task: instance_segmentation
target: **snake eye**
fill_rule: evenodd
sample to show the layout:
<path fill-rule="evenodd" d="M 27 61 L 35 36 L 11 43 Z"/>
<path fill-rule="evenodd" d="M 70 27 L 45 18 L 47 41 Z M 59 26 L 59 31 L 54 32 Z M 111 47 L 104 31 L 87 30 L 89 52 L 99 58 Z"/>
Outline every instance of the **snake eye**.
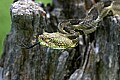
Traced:
<path fill-rule="evenodd" d="M 40 36 L 39 34 L 38 39 L 43 40 L 44 38 L 41 34 Z"/>

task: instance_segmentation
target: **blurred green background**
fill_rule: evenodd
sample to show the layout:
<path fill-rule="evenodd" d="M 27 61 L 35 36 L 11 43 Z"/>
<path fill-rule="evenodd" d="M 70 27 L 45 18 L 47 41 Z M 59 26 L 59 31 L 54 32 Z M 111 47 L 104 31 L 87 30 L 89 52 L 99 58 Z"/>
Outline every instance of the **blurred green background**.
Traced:
<path fill-rule="evenodd" d="M 0 0 L 0 56 L 1 56 L 3 49 L 3 43 L 6 35 L 10 30 L 11 26 L 10 13 L 10 5 L 12 4 L 13 0 Z M 40 2 L 38 1 L 45 3 L 45 4 L 50 3 L 53 1 L 51 0 L 35 0 L 36 2 Z"/>

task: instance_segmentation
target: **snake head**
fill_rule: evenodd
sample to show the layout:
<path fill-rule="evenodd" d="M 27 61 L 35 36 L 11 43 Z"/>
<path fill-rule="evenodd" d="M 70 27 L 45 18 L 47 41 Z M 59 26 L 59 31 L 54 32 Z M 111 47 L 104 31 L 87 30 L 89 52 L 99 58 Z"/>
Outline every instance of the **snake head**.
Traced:
<path fill-rule="evenodd" d="M 48 36 L 43 34 L 38 36 L 38 40 L 40 43 L 40 45 L 47 46 L 48 46 L 48 43 L 50 39 L 47 37 Z"/>
<path fill-rule="evenodd" d="M 47 32 L 43 33 L 43 34 L 38 36 L 38 39 L 40 43 L 40 45 L 46 46 L 54 49 L 63 49 L 75 47 L 78 41 L 75 42 L 73 41 L 67 37 L 66 37 L 62 34 L 57 32 L 55 33 L 45 33 Z"/>

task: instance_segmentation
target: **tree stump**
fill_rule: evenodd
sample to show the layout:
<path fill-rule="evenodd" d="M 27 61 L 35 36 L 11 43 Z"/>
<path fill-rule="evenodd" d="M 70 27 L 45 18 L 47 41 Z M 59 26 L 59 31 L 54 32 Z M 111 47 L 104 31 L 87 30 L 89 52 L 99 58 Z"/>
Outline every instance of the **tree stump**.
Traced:
<path fill-rule="evenodd" d="M 57 27 L 58 23 L 62 20 L 71 19 L 75 19 L 84 18 L 86 15 L 87 10 L 86 12 L 84 5 L 84 1 L 83 3 L 82 0 L 53 0 L 53 7 L 50 6 L 52 5 L 47 5 L 47 7 L 43 6 L 44 5 L 40 3 L 36 3 L 31 0 L 18 0 L 18 1 L 12 4 L 10 10 L 12 25 L 11 23 L 11 28 L 10 32 L 6 35 L 6 38 L 4 42 L 4 48 L 0 64 L 2 68 L 3 66 L 3 79 L 6 80 L 119 80 L 120 78 L 120 33 L 117 24 L 113 19 L 113 17 L 109 17 L 105 18 L 101 24 L 98 26 L 100 26 L 92 35 L 92 37 L 88 37 L 88 38 L 92 38 L 92 42 L 90 44 L 89 40 L 86 44 L 80 44 L 76 47 L 71 49 L 59 50 L 55 50 L 44 46 L 38 45 L 30 49 L 28 49 L 24 48 L 21 44 L 30 45 L 35 35 L 42 34 L 44 30 L 48 32 L 54 32 L 58 31 Z M 47 17 L 46 17 L 42 14 L 42 10 L 44 10 L 48 13 L 46 13 Z"/>

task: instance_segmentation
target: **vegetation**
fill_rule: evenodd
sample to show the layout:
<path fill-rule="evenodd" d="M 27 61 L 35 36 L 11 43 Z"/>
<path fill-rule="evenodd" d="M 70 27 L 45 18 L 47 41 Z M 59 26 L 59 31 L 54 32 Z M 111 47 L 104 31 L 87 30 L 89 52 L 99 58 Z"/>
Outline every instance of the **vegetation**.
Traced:
<path fill-rule="evenodd" d="M 3 49 L 2 44 L 3 46 L 3 42 L 7 33 L 9 32 L 11 26 L 10 15 L 10 6 L 13 1 L 14 0 L 1 0 L 0 3 L 0 56 L 1 54 Z M 51 0 L 36 0 L 36 2 L 40 1 L 46 3 L 44 4 L 51 3 Z"/>

